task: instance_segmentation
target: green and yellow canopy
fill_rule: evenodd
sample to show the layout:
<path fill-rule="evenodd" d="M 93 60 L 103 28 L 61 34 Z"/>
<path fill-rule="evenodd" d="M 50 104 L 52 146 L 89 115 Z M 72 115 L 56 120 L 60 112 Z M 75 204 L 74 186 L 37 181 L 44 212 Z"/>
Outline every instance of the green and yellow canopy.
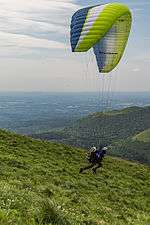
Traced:
<path fill-rule="evenodd" d="M 105 73 L 109 72 L 114 69 L 119 62 L 124 52 L 128 39 L 131 28 L 132 17 L 129 9 L 126 5 L 118 3 L 109 3 L 107 4 L 94 6 L 82 9 L 78 11 L 73 15 L 71 25 L 71 44 L 73 52 L 84 52 L 88 50 L 93 47 L 96 58 L 99 71 Z"/>

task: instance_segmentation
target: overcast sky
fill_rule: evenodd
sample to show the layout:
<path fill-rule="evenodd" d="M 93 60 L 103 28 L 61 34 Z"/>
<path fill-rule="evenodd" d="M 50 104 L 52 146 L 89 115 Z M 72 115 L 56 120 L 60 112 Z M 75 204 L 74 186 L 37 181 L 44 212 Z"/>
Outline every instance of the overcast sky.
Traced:
<path fill-rule="evenodd" d="M 77 10 L 85 5 L 105 3 L 109 1 L 70 0 L 0 0 L 0 87 L 0 91 L 93 91 L 98 89 L 98 83 L 102 78 L 97 76 L 95 60 L 92 51 L 86 54 L 75 54 L 71 53 L 69 38 L 69 27 L 72 14 Z M 129 42 L 122 60 L 115 71 L 111 75 L 115 77 L 117 72 L 117 90 L 122 91 L 150 91 L 150 78 L 149 74 L 150 64 L 150 15 L 150 0 L 123 0 L 119 2 L 125 3 L 131 8 L 133 15 L 133 24 Z M 92 58 L 90 71 L 88 75 L 85 75 L 86 61 L 88 57 Z"/>

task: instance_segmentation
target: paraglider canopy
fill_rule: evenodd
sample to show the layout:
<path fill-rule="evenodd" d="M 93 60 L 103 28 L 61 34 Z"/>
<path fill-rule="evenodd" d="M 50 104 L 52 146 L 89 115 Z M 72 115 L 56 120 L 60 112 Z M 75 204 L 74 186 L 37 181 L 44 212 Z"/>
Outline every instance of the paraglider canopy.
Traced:
<path fill-rule="evenodd" d="M 71 25 L 71 42 L 72 52 L 86 52 L 93 47 L 96 58 L 99 71 L 103 73 L 107 73 L 111 71 L 116 67 L 120 60 L 124 52 L 128 39 L 131 27 L 132 18 L 131 13 L 129 9 L 126 5 L 118 3 L 110 3 L 102 5 L 98 5 L 85 8 L 79 10 L 73 15 Z"/>

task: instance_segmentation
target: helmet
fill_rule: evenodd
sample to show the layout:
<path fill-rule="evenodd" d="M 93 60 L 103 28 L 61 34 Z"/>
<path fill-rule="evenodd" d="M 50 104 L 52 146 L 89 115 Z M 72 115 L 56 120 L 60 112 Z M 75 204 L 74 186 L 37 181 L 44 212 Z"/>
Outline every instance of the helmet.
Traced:
<path fill-rule="evenodd" d="M 109 149 L 107 147 L 103 147 L 102 150 L 106 150 L 105 151 Z"/>
<path fill-rule="evenodd" d="M 95 152 L 96 151 L 96 147 L 93 146 L 91 149 L 91 151 Z"/>

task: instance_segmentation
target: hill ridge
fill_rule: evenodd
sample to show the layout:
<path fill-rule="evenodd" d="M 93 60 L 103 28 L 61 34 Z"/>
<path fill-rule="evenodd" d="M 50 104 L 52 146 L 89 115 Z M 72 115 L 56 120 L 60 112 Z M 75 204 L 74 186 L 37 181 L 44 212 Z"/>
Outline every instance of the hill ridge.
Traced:
<path fill-rule="evenodd" d="M 119 110 L 115 110 L 108 112 L 100 112 L 88 115 L 88 116 L 76 121 L 72 124 L 68 126 L 61 130 L 52 131 L 41 134 L 33 134 L 32 137 L 37 138 L 50 140 L 57 141 L 71 145 L 79 147 L 88 148 L 92 145 L 99 147 L 100 144 L 109 145 L 113 146 L 113 150 L 110 154 L 118 156 L 124 158 L 141 162 L 142 163 L 150 163 L 150 152 L 149 154 L 150 144 L 148 143 L 141 142 L 133 137 L 147 129 L 150 128 L 150 106 L 142 107 L 133 106 L 135 107 L 130 107 Z"/>

